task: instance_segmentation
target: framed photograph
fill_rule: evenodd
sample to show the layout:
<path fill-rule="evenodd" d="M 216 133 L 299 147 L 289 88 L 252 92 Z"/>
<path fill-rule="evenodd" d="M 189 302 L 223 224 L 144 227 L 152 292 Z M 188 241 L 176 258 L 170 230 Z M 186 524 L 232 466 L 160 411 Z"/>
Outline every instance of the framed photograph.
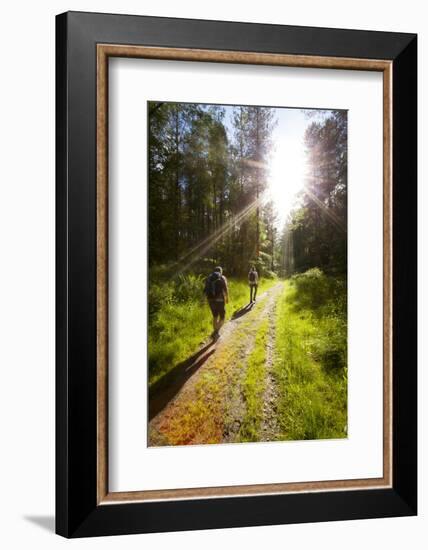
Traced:
<path fill-rule="evenodd" d="M 62 536 L 75 537 L 416 515 L 417 511 L 416 260 L 416 102 L 417 36 L 410 34 L 71 12 L 56 16 L 57 215 L 56 530 Z"/>

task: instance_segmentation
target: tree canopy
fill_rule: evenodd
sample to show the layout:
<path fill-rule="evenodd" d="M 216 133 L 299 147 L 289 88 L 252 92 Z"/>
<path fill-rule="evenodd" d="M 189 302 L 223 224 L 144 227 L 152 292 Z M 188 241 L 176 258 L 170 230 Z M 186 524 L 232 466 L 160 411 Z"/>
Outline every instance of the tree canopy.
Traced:
<path fill-rule="evenodd" d="M 330 111 L 328 115 L 312 122 L 308 127 L 305 134 L 305 143 L 307 159 L 307 171 L 305 188 L 301 191 L 299 205 L 293 212 L 281 235 L 281 244 L 280 248 L 282 269 L 287 274 L 304 271 L 313 267 L 320 267 L 324 272 L 346 273 L 347 263 L 347 111 Z"/>
<path fill-rule="evenodd" d="M 276 124 L 275 109 L 255 106 L 238 106 L 226 109 L 220 105 L 150 102 L 148 106 L 149 120 L 149 267 L 164 265 L 177 272 L 189 270 L 200 272 L 215 264 L 223 265 L 230 275 L 243 276 L 252 264 L 265 274 L 279 273 L 287 275 L 314 267 L 320 267 L 328 271 L 345 272 L 347 252 L 347 113 L 343 111 L 323 111 L 313 117 L 306 130 L 304 142 L 307 159 L 306 185 L 301 192 L 298 205 L 291 214 L 284 228 L 277 227 L 276 209 L 281 207 L 266 200 L 273 133 Z"/>

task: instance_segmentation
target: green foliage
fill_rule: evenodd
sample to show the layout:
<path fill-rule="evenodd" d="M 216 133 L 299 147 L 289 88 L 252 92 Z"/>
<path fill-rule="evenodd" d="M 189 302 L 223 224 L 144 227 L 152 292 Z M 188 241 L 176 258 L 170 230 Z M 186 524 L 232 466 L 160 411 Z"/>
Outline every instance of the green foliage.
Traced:
<path fill-rule="evenodd" d="M 308 167 L 305 188 L 302 192 L 299 206 L 292 214 L 280 240 L 280 260 L 283 273 L 302 272 L 313 267 L 318 267 L 331 274 L 345 274 L 347 266 L 347 111 L 331 111 L 318 114 L 306 130 L 305 137 Z"/>
<path fill-rule="evenodd" d="M 347 299 L 346 282 L 344 278 L 334 277 L 325 275 L 319 268 L 314 268 L 302 274 L 293 276 L 290 283 L 294 287 L 294 291 L 290 296 L 294 309 L 298 311 L 311 311 L 311 315 L 315 317 L 320 330 L 319 335 L 312 347 L 313 356 L 327 369 L 346 367 L 347 355 Z"/>
<path fill-rule="evenodd" d="M 328 276 L 318 268 L 312 268 L 304 273 L 295 275 L 291 278 L 291 282 L 296 290 L 294 300 L 296 307 L 313 309 L 320 316 L 328 315 L 329 311 L 345 316 L 346 314 L 346 301 L 347 297 L 346 290 L 346 280 L 343 278 Z"/>
<path fill-rule="evenodd" d="M 265 278 L 274 280 L 278 280 L 278 276 L 275 272 L 268 270 L 264 270 L 263 275 Z"/>
<path fill-rule="evenodd" d="M 165 283 L 161 284 L 151 283 L 149 286 L 149 293 L 148 306 L 149 316 L 151 317 L 157 313 L 161 308 L 160 307 L 170 305 L 173 301 L 174 297 L 175 287 L 173 283 Z"/>
<path fill-rule="evenodd" d="M 191 274 L 186 275 L 180 274 L 176 283 L 175 288 L 175 301 L 180 303 L 191 302 L 201 302 L 203 294 L 202 291 L 204 287 L 204 278 L 200 275 L 198 276 Z"/>
<path fill-rule="evenodd" d="M 189 302 L 200 303 L 203 301 L 204 278 L 200 275 L 188 274 L 180 274 L 174 279 L 170 279 L 158 282 L 150 282 L 149 289 L 149 315 L 151 316 L 155 314 L 160 310 L 162 306 L 185 303 Z"/>
<path fill-rule="evenodd" d="M 149 102 L 149 263 L 151 267 L 158 265 L 166 259 L 188 268 L 206 258 L 215 258 L 215 262 L 227 266 L 230 274 L 244 276 L 250 259 L 266 253 L 268 257 L 259 260 L 269 269 L 274 271 L 274 216 L 272 207 L 261 205 L 251 207 L 262 194 L 267 184 L 266 162 L 271 148 L 271 135 L 275 122 L 275 111 L 269 108 L 244 106 L 229 107 L 231 116 L 229 126 L 225 124 L 225 108 L 215 105 Z"/>
<path fill-rule="evenodd" d="M 311 270 L 311 272 L 294 277 L 292 281 L 288 281 L 285 294 L 279 303 L 277 311 L 277 346 L 278 354 L 275 369 L 275 373 L 279 388 L 278 418 L 280 423 L 282 438 L 290 440 L 340 438 L 346 437 L 347 429 L 347 343 L 346 314 L 343 305 L 346 300 L 345 288 L 341 281 L 333 280 L 318 270 Z"/>

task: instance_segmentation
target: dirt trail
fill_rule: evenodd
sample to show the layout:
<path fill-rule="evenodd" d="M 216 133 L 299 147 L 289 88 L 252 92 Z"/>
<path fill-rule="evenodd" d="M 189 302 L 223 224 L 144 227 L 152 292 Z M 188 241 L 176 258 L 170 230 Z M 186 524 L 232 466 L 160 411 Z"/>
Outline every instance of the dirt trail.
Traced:
<path fill-rule="evenodd" d="M 276 430 L 274 412 L 275 387 L 271 371 L 273 362 L 275 305 L 283 289 L 284 283 L 280 282 L 259 296 L 255 304 L 241 308 L 221 330 L 221 337 L 216 343 L 206 342 L 194 356 L 194 360 L 177 367 L 166 382 L 149 398 L 154 404 L 149 425 L 149 446 L 167 445 L 230 442 L 236 438 L 245 409 L 241 388 L 246 369 L 246 359 L 253 349 L 255 337 L 261 321 L 269 318 L 269 336 L 267 346 L 266 403 L 264 407 L 262 430 L 264 440 L 271 440 Z"/>
<path fill-rule="evenodd" d="M 266 358 L 265 371 L 266 369 L 265 382 L 266 386 L 263 401 L 263 418 L 260 433 L 262 441 L 273 441 L 277 439 L 279 428 L 277 418 L 277 413 L 276 406 L 278 395 L 278 389 L 273 372 L 275 357 L 275 348 L 276 312 L 274 306 L 268 310 L 269 324 L 269 328 L 268 339 L 266 349 Z"/>

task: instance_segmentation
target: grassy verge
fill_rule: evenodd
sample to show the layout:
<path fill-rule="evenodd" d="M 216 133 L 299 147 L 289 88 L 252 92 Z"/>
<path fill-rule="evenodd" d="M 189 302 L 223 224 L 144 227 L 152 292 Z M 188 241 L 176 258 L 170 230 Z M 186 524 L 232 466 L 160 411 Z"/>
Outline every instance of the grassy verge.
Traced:
<path fill-rule="evenodd" d="M 346 437 L 347 422 L 346 307 L 346 290 L 341 282 L 327 277 L 316 269 L 287 281 L 285 291 L 278 305 L 276 330 L 277 356 L 275 364 L 275 375 L 279 388 L 278 417 L 281 433 L 281 439 L 293 440 L 341 438 Z"/>
<path fill-rule="evenodd" d="M 151 283 L 149 295 L 149 332 L 148 343 L 149 365 L 149 384 L 152 385 L 176 365 L 185 360 L 195 352 L 212 331 L 211 318 L 209 307 L 203 295 L 203 279 L 191 275 L 182 278 L 175 282 L 167 282 Z M 229 320 L 233 313 L 249 302 L 249 288 L 247 282 L 242 280 L 228 279 L 230 301 L 226 308 L 226 320 Z M 277 279 L 262 279 L 259 285 L 259 295 L 276 283 Z"/>
<path fill-rule="evenodd" d="M 252 442 L 260 440 L 259 431 L 260 426 L 263 416 L 263 400 L 265 389 L 266 348 L 269 326 L 269 322 L 267 318 L 260 323 L 255 340 L 254 348 L 248 358 L 247 368 L 243 386 L 243 390 L 246 407 L 246 412 L 240 429 L 239 438 L 240 442 Z"/>

